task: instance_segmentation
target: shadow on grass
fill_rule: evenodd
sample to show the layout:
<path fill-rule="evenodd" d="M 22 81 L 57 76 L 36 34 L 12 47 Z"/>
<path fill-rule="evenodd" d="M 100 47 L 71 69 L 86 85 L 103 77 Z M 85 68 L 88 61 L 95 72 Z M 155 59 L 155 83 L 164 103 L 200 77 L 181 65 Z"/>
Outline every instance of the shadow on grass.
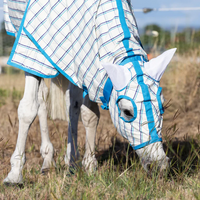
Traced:
<path fill-rule="evenodd" d="M 104 162 L 112 159 L 115 166 L 116 165 L 123 164 L 127 164 L 127 167 L 131 166 L 131 160 L 136 159 L 139 163 L 139 159 L 137 155 L 133 149 L 129 144 L 128 142 L 122 142 L 118 139 L 114 137 L 111 140 L 112 144 L 109 149 L 108 149 L 101 151 L 97 152 L 96 157 L 98 161 L 99 165 L 102 165 Z"/>
<path fill-rule="evenodd" d="M 108 149 L 101 151 L 97 152 L 96 155 L 97 160 L 99 165 L 103 165 L 103 163 L 107 161 L 112 160 L 113 164 L 116 165 L 125 165 L 128 167 L 130 167 L 132 163 L 132 160 L 135 160 L 139 162 L 139 158 L 133 149 L 129 144 L 128 142 L 123 142 L 118 139 L 114 137 L 111 139 L 112 145 Z"/>
<path fill-rule="evenodd" d="M 180 177 L 179 178 L 183 175 L 191 175 L 195 173 L 199 168 L 200 160 L 200 143 L 198 139 L 192 139 L 188 138 L 182 141 L 173 141 L 164 143 L 164 149 L 171 161 L 170 174 L 173 177 L 178 175 Z"/>
<path fill-rule="evenodd" d="M 171 161 L 171 165 L 169 175 L 173 177 L 178 175 L 179 177 L 183 175 L 189 175 L 193 174 L 199 169 L 200 161 L 200 144 L 199 140 L 191 139 L 186 139 L 188 140 L 180 141 L 174 141 L 166 142 L 163 144 L 165 152 L 170 159 Z M 128 142 L 122 142 L 116 138 L 112 138 L 112 144 L 110 148 L 106 150 L 98 152 L 97 153 L 96 155 L 99 165 L 102 165 L 105 161 L 112 160 L 114 165 L 126 165 L 127 168 L 131 166 L 133 160 L 139 163 L 139 159 L 137 155 Z"/>

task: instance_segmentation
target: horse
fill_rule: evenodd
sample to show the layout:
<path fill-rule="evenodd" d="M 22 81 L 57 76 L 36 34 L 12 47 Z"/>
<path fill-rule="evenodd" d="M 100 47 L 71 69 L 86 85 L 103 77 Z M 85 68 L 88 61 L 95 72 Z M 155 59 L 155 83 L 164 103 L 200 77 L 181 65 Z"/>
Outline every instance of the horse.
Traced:
<path fill-rule="evenodd" d="M 85 168 L 92 172 L 97 166 L 97 161 L 94 153 L 96 129 L 100 115 L 97 103 L 102 103 L 102 108 L 109 110 L 112 121 L 121 136 L 127 139 L 139 157 L 146 172 L 152 163 L 156 162 L 160 171 L 169 169 L 170 161 L 163 149 L 161 134 L 164 108 L 163 107 L 163 94 L 159 82 L 176 49 L 172 49 L 149 61 L 140 41 L 138 30 L 131 4 L 129 0 L 94 0 L 80 1 L 76 0 L 62 1 L 44 0 L 40 1 L 28 0 L 12 1 L 4 0 L 5 25 L 8 33 L 17 37 L 8 61 L 9 65 L 25 70 L 25 88 L 24 95 L 18 107 L 19 129 L 16 147 L 11 159 L 11 170 L 4 180 L 4 184 L 18 184 L 23 182 L 22 171 L 25 160 L 25 147 L 28 129 L 38 113 L 40 123 L 42 142 L 40 151 L 44 160 L 42 167 L 42 171 L 56 165 L 53 156 L 53 146 L 49 138 L 47 123 L 47 113 L 46 102 L 47 89 L 42 78 L 54 78 L 61 74 L 70 81 L 69 86 L 66 92 L 67 112 L 69 116 L 68 142 L 65 163 L 70 166 L 74 164 L 79 157 L 77 146 L 77 129 L 78 117 L 81 109 L 82 120 L 86 130 L 86 151 L 82 163 Z"/>

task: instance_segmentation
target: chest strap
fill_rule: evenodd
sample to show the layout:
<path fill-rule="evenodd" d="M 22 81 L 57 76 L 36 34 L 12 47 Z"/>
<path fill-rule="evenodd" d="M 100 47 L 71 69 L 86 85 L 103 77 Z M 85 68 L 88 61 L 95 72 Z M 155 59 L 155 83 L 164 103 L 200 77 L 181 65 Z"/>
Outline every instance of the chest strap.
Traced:
<path fill-rule="evenodd" d="M 101 107 L 103 110 L 107 110 L 109 109 L 109 105 L 110 97 L 113 87 L 113 85 L 110 79 L 111 78 L 108 78 L 104 87 L 103 91 L 103 95 L 104 96 L 100 97 L 101 102 L 102 100 L 103 105 L 101 105 Z"/>

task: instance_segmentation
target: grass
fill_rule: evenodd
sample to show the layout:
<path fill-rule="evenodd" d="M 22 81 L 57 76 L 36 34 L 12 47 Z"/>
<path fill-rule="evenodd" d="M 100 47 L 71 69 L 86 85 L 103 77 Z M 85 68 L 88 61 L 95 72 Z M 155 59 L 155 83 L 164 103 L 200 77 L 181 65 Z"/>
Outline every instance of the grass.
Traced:
<path fill-rule="evenodd" d="M 4 106 L 8 100 L 12 101 L 13 102 L 18 103 L 21 98 L 22 98 L 23 94 L 23 92 L 21 91 L 17 91 L 14 87 L 13 90 L 9 90 L 3 89 L 0 88 L 0 108 L 3 104 Z"/>
<path fill-rule="evenodd" d="M 200 70 L 199 65 L 195 61 L 200 52 L 196 51 L 187 54 L 182 57 L 181 62 L 172 62 L 169 68 L 162 79 L 161 84 L 166 102 L 170 102 L 167 106 L 164 116 L 163 138 L 165 151 L 171 160 L 171 167 L 169 172 L 165 174 L 155 174 L 149 175 L 143 170 L 138 158 L 125 140 L 119 136 L 113 126 L 108 112 L 101 111 L 101 116 L 100 123 L 97 130 L 96 147 L 96 155 L 99 165 L 97 171 L 92 174 L 87 174 L 82 168 L 78 168 L 77 172 L 73 175 L 69 175 L 68 170 L 64 164 L 64 154 L 66 149 L 67 133 L 67 127 L 66 123 L 58 120 L 48 120 L 49 126 L 50 137 L 55 149 L 55 157 L 57 168 L 51 170 L 43 176 L 40 172 L 42 161 L 39 151 L 41 142 L 38 118 L 33 123 L 27 139 L 26 152 L 27 161 L 23 170 L 24 184 L 21 186 L 14 186 L 10 187 L 3 185 L 2 181 L 7 175 L 10 169 L 9 159 L 14 149 L 14 145 L 16 141 L 18 129 L 17 110 L 18 103 L 23 94 L 24 80 L 24 74 L 15 74 L 10 82 L 11 75 L 1 76 L 0 85 L 0 114 L 0 199 L 88 199 L 152 199 L 200 199 L 200 149 L 199 122 L 200 110 L 199 99 L 200 95 L 199 90 L 199 78 Z M 82 157 L 84 153 L 85 137 L 85 133 L 83 125 L 79 123 L 79 131 L 78 142 Z"/>
<path fill-rule="evenodd" d="M 110 155 L 106 160 L 101 161 L 102 157 L 98 158 L 100 163 L 97 171 L 93 174 L 89 175 L 80 167 L 75 175 L 68 175 L 66 170 L 63 164 L 58 164 L 57 169 L 51 171 L 45 175 L 41 175 L 40 170 L 40 166 L 25 167 L 23 171 L 23 176 L 25 181 L 23 187 L 15 186 L 11 187 L 5 186 L 1 183 L 0 188 L 0 198 L 3 199 L 88 199 L 168 199 L 199 199 L 200 195 L 199 186 L 200 188 L 199 157 L 199 152 L 197 152 L 197 142 L 186 140 L 187 145 L 173 143 L 168 144 L 168 153 L 172 160 L 171 171 L 163 176 L 152 174 L 151 178 L 142 168 L 137 158 L 133 153 L 131 149 L 127 152 L 128 157 L 124 156 L 124 152 L 114 152 L 118 147 L 113 147 L 114 153 L 109 151 Z M 119 158 L 121 155 L 125 160 Z M 126 144 L 123 143 L 122 146 Z"/>
<path fill-rule="evenodd" d="M 69 175 L 68 170 L 64 164 L 63 160 L 64 154 L 64 146 L 55 154 L 55 158 L 58 168 L 50 170 L 47 174 L 43 175 L 40 172 L 41 164 L 31 164 L 29 159 L 34 159 L 36 149 L 27 149 L 26 155 L 31 154 L 23 170 L 24 185 L 20 186 L 14 186 L 10 187 L 0 184 L 0 199 L 199 199 L 200 195 L 199 187 L 200 187 L 199 151 L 200 137 L 195 138 L 187 138 L 183 141 L 175 141 L 165 138 L 166 142 L 164 144 L 165 150 L 171 159 L 171 170 L 167 173 L 163 175 L 159 174 L 153 174 L 150 176 L 144 171 L 140 164 L 139 160 L 134 152 L 125 141 L 122 141 L 116 138 L 112 138 L 112 143 L 109 149 L 106 149 L 102 152 L 97 149 L 96 155 L 99 165 L 97 171 L 93 174 L 87 174 L 82 168 L 78 168 L 77 172 L 73 175 Z M 8 172 L 6 169 L 2 175 L 1 179 L 5 178 Z"/>
<path fill-rule="evenodd" d="M 24 85 L 24 74 L 20 73 L 16 74 L 0 74 L 0 107 L 7 104 L 8 102 L 12 102 L 16 104 L 16 106 L 17 106 L 19 102 L 23 95 Z"/>

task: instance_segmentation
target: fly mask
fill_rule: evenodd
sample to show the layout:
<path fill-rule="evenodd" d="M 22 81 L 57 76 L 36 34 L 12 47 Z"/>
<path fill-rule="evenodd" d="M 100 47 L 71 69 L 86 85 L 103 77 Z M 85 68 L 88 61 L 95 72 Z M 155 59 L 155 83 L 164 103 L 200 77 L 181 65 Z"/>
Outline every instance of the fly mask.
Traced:
<path fill-rule="evenodd" d="M 108 91 L 113 86 L 112 92 L 104 93 L 105 99 L 109 99 L 104 102 L 104 109 L 109 101 L 109 109 L 112 120 L 119 133 L 128 140 L 135 150 L 142 148 L 149 144 L 162 141 L 161 133 L 163 117 L 162 114 L 164 113 L 163 104 L 164 99 L 162 93 L 162 89 L 159 85 L 160 78 L 175 52 L 177 49 L 172 49 L 167 51 L 158 57 L 148 62 L 145 61 L 139 56 L 128 58 L 120 65 L 104 63 L 103 65 L 111 79 L 106 82 L 111 82 L 110 87 L 109 85 L 104 89 Z"/>

